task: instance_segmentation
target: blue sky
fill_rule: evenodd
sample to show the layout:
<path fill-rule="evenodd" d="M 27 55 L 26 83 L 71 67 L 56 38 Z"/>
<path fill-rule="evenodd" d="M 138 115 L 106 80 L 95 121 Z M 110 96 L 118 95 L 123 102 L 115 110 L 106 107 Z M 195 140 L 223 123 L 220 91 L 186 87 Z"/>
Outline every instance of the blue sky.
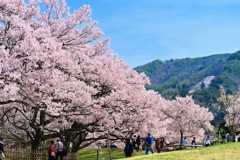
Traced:
<path fill-rule="evenodd" d="M 102 29 L 106 37 L 111 39 L 110 47 L 119 58 L 124 60 L 132 67 L 134 67 L 145 64 L 156 59 L 164 60 L 191 57 L 189 58 L 199 57 L 222 53 L 232 53 L 240 49 L 240 0 L 203 0 L 199 1 L 195 0 L 66 0 L 72 11 L 79 8 L 84 4 L 90 4 L 92 11 L 92 18 L 98 21 L 98 27 Z"/>

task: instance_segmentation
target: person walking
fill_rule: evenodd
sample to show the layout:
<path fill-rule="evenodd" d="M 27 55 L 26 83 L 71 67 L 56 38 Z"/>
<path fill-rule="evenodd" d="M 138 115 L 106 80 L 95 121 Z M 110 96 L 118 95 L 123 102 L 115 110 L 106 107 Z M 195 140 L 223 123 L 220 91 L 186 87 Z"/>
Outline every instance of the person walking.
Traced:
<path fill-rule="evenodd" d="M 55 147 L 56 149 L 56 160 L 58 160 L 58 157 L 60 157 L 60 160 L 63 160 L 63 154 L 64 146 L 62 142 L 61 142 L 58 138 L 57 143 Z"/>
<path fill-rule="evenodd" d="M 135 150 L 136 146 L 136 139 L 137 139 L 136 135 L 133 135 L 132 142 L 133 147 Z"/>
<path fill-rule="evenodd" d="M 153 140 L 154 142 L 153 138 L 149 132 L 148 135 L 145 140 L 145 145 L 146 155 L 148 155 L 149 150 L 153 155 L 154 153 L 154 152 L 152 148 Z"/>
<path fill-rule="evenodd" d="M 128 157 L 132 157 L 133 151 L 133 146 L 130 142 L 130 139 L 126 139 L 126 145 L 124 149 L 125 156 Z"/>
<path fill-rule="evenodd" d="M 56 152 L 54 142 L 52 139 L 50 142 L 50 145 L 48 149 L 49 160 L 55 160 Z"/>
<path fill-rule="evenodd" d="M 136 140 L 136 144 L 137 146 L 136 149 L 138 153 L 141 143 L 140 135 L 139 134 Z"/>

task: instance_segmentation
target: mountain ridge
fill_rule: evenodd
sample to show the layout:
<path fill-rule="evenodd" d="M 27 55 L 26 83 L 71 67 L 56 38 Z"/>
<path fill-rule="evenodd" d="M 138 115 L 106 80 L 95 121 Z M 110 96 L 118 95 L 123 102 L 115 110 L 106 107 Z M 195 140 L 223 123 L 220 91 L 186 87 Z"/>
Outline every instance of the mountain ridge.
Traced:
<path fill-rule="evenodd" d="M 164 98 L 169 99 L 173 99 L 177 96 L 185 97 L 187 95 L 191 94 L 196 103 L 202 106 L 209 108 L 213 113 L 217 115 L 214 123 L 218 124 L 223 117 L 222 113 L 220 113 L 216 110 L 216 106 L 220 105 L 217 100 L 220 94 L 220 86 L 224 86 L 228 94 L 231 94 L 236 92 L 240 83 L 240 50 L 234 53 L 218 54 L 203 57 L 193 58 L 188 58 L 165 60 L 167 61 L 156 60 L 140 66 L 134 68 L 138 73 L 144 72 L 150 79 L 151 83 L 150 85 L 146 85 L 146 89 L 152 89 L 160 93 Z M 205 78 L 210 76 L 214 76 L 210 81 L 208 86 L 203 82 Z M 198 85 L 198 89 L 192 89 Z M 200 90 L 199 87 L 199 82 L 200 83 Z"/>

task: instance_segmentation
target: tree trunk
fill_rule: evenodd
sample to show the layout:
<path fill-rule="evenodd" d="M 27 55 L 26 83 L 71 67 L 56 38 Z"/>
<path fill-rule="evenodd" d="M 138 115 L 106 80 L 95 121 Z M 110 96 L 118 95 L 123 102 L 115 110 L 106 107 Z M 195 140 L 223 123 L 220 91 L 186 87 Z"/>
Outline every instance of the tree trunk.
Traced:
<path fill-rule="evenodd" d="M 183 142 L 182 144 L 183 138 L 183 132 L 184 131 L 180 130 L 180 147 L 181 151 L 183 147 L 182 148 Z"/>
<path fill-rule="evenodd" d="M 160 146 L 160 138 L 157 138 L 156 141 L 156 145 L 157 153 L 160 153 L 160 149 L 161 151 Z"/>
<path fill-rule="evenodd" d="M 31 149 L 33 150 L 37 150 L 39 147 L 43 137 L 43 133 L 41 128 L 37 129 L 36 128 L 34 138 L 31 142 Z"/>
<path fill-rule="evenodd" d="M 235 142 L 235 131 L 234 127 L 229 127 L 230 134 L 232 135 L 232 142 Z M 226 138 L 227 138 L 227 137 L 226 136 Z"/>
<path fill-rule="evenodd" d="M 40 145 L 44 135 L 43 130 L 44 126 L 45 114 L 42 110 L 40 113 L 40 125 L 35 128 L 35 133 L 34 137 L 31 142 L 31 157 L 32 159 L 36 159 L 36 153 Z"/>
<path fill-rule="evenodd" d="M 35 139 L 31 142 L 31 160 L 37 159 L 36 158 L 36 153 L 40 145 L 41 141 L 41 137 L 37 137 L 36 135 Z"/>
<path fill-rule="evenodd" d="M 75 145 L 73 145 L 71 149 L 71 153 L 77 153 L 79 149 L 79 146 Z"/>
<path fill-rule="evenodd" d="M 109 135 L 109 131 L 108 130 L 107 141 L 108 145 L 107 146 L 108 148 L 109 160 L 112 160 L 111 156 L 110 145 Z"/>

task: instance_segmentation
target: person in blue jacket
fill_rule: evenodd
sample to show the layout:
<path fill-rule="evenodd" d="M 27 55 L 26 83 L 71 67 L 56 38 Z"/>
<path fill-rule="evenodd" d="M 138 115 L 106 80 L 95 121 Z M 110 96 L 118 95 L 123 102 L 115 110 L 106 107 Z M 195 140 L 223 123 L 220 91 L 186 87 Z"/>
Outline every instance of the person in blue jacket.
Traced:
<path fill-rule="evenodd" d="M 150 133 L 148 133 L 148 137 L 147 135 L 145 142 L 146 154 L 147 156 L 149 151 L 153 154 L 154 154 L 154 152 L 152 148 L 153 140 L 154 142 L 153 138 Z"/>

